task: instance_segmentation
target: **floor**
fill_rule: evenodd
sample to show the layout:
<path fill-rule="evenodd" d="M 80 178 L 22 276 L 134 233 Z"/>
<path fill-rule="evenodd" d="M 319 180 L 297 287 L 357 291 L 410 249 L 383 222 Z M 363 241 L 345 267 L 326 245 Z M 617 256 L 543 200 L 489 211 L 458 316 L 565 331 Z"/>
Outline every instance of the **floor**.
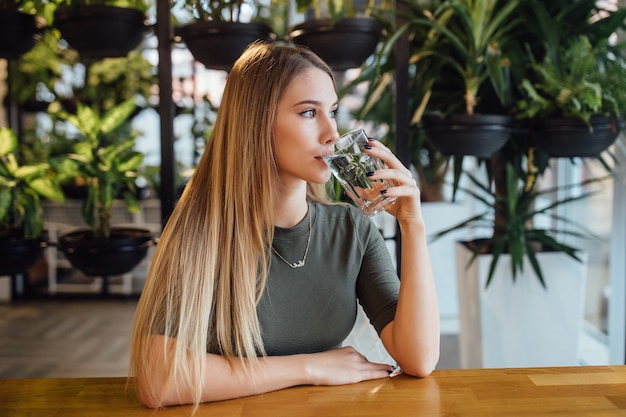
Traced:
<path fill-rule="evenodd" d="M 88 301 L 60 300 L 56 301 L 36 300 L 37 301 L 17 302 L 0 305 L 0 378 L 9 378 L 116 376 L 121 376 L 127 373 L 130 341 L 130 333 L 136 300 L 96 300 Z"/>
<path fill-rule="evenodd" d="M 113 376 L 127 376 L 132 321 L 136 305 L 136 299 L 82 300 L 69 298 L 64 300 L 34 300 L 0 304 L 0 378 L 77 377 Z M 456 335 L 442 335 L 442 353 L 438 368 L 458 368 L 458 350 L 456 344 Z"/>

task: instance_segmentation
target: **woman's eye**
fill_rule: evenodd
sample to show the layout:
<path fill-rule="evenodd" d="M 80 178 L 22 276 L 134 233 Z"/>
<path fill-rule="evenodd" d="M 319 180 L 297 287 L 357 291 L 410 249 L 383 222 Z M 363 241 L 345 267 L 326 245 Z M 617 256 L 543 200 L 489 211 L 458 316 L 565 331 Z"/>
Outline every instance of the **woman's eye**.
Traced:
<path fill-rule="evenodd" d="M 329 114 L 331 118 L 336 118 L 338 111 L 338 109 L 334 109 L 332 110 L 331 110 Z"/>
<path fill-rule="evenodd" d="M 310 109 L 299 113 L 305 117 L 310 118 L 316 117 L 315 116 L 316 113 L 314 109 Z"/>

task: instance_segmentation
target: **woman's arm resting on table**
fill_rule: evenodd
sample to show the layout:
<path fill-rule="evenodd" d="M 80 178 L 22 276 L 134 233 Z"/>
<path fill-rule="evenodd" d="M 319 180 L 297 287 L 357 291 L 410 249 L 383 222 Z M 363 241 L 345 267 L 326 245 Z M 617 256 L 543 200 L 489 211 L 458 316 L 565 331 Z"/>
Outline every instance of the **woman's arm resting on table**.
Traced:
<path fill-rule="evenodd" d="M 421 377 L 429 375 L 435 367 L 439 358 L 440 335 L 439 314 L 436 290 L 429 257 L 427 251 L 425 232 L 423 226 L 408 226 L 403 229 L 401 224 L 402 240 L 401 280 L 398 304 L 394 320 L 385 327 L 381 333 L 381 338 L 390 355 L 394 358 L 405 373 Z"/>
<path fill-rule="evenodd" d="M 206 354 L 206 371 L 202 386 L 202 395 L 201 402 L 217 401 L 264 393 L 298 385 L 337 385 L 358 382 L 364 380 L 388 377 L 391 366 L 369 362 L 351 346 L 320 353 L 283 356 L 260 357 L 256 365 L 251 365 L 247 373 L 242 362 L 237 358 L 231 361 L 221 356 L 213 354 Z M 193 404 L 195 387 L 187 386 L 174 386 L 167 383 L 167 369 L 156 369 L 151 379 L 154 392 L 148 392 L 147 385 L 138 380 L 139 398 L 147 407 L 154 408 L 173 405 Z M 148 350 L 155 359 L 152 363 L 162 363 L 156 359 L 163 355 L 164 341 L 167 345 L 170 353 L 177 339 L 156 335 L 151 338 Z"/>
<path fill-rule="evenodd" d="M 421 210 L 420 191 L 411 173 L 389 149 L 378 141 L 370 141 L 371 147 L 368 153 L 385 161 L 389 168 L 376 171 L 371 179 L 387 179 L 395 185 L 387 190 L 388 197 L 397 197 L 397 201 L 386 210 L 396 218 L 400 227 L 401 237 L 401 246 L 400 291 L 396 313 L 393 321 L 382 330 L 381 338 L 390 355 L 396 360 L 405 373 L 416 376 L 428 376 L 438 363 L 440 337 L 439 314 L 435 283 L 428 251 L 425 226 Z"/>

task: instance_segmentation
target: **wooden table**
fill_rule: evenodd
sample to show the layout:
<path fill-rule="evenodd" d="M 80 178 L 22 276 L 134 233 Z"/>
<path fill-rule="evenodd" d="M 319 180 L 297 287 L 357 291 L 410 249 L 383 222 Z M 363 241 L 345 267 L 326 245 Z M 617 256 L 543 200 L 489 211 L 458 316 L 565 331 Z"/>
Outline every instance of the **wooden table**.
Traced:
<path fill-rule="evenodd" d="M 430 377 L 422 379 L 412 378 L 405 375 L 344 386 L 324 387 L 303 386 L 246 398 L 201 405 L 196 416 L 287 416 L 291 417 L 310 416 L 320 417 L 335 416 L 481 416 L 512 416 L 523 417 L 548 416 L 626 416 L 626 366 L 597 366 L 593 367 L 578 367 L 511 369 L 447 370 L 435 371 Z M 62 379 L 0 380 L 0 417 L 27 416 L 71 416 L 90 417 L 94 416 L 123 417 L 152 415 L 157 416 L 189 416 L 192 410 L 190 406 L 172 407 L 157 411 L 144 408 L 132 392 L 125 390 L 125 378 Z"/>

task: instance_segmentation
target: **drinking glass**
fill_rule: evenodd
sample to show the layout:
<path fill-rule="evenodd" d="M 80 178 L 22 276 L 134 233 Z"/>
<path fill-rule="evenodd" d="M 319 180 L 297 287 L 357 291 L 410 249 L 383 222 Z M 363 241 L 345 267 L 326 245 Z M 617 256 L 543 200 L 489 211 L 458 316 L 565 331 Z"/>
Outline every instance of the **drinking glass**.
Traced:
<path fill-rule="evenodd" d="M 373 180 L 366 174 L 386 167 L 382 160 L 370 156 L 363 151 L 368 143 L 368 137 L 364 129 L 360 128 L 348 132 L 341 136 L 335 144 L 334 154 L 324 157 L 325 162 L 329 165 L 333 174 L 342 186 L 346 193 L 367 216 L 373 216 L 382 211 L 388 206 L 396 201 L 396 197 L 388 197 L 380 192 L 389 188 L 390 184 L 385 180 Z"/>

